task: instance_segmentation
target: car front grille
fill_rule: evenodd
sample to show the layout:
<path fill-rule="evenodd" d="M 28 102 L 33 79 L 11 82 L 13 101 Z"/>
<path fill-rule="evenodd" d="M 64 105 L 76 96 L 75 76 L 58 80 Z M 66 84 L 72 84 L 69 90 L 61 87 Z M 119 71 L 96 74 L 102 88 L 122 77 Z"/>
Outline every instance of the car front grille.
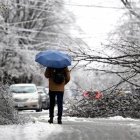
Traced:
<path fill-rule="evenodd" d="M 15 102 L 25 102 L 29 99 L 14 99 Z"/>

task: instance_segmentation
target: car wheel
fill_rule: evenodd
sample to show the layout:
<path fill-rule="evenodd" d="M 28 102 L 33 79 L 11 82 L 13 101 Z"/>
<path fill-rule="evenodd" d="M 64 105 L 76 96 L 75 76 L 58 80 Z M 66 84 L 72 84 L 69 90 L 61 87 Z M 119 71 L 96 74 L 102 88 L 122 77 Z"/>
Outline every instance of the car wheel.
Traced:
<path fill-rule="evenodd" d="M 42 110 L 42 108 L 38 109 L 36 109 L 36 112 L 41 112 Z"/>

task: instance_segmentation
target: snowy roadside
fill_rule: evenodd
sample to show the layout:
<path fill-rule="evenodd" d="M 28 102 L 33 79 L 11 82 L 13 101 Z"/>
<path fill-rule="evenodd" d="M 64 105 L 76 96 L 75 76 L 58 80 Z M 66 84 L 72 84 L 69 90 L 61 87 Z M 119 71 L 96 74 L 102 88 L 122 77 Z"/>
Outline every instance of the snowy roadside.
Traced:
<path fill-rule="evenodd" d="M 63 125 L 58 125 L 57 122 L 57 117 L 54 118 L 54 124 L 50 124 L 47 122 L 48 118 L 48 111 L 40 112 L 42 113 L 31 112 L 25 111 L 27 112 L 21 112 L 21 114 L 24 114 L 31 115 L 32 119 L 35 120 L 31 123 L 29 123 L 22 125 L 4 125 L 0 126 L 0 140 L 31 140 L 29 139 L 38 140 L 46 140 L 46 139 L 51 137 L 55 137 L 60 136 L 58 135 L 66 132 L 73 134 L 75 131 L 74 132 L 75 126 L 77 130 L 77 125 L 87 125 L 86 129 L 87 128 L 97 127 L 97 129 L 106 127 L 111 128 L 109 127 L 114 128 L 114 132 L 115 130 L 115 126 L 122 128 L 122 127 L 125 128 L 125 127 L 130 129 L 135 138 L 135 135 L 140 138 L 140 120 L 136 119 L 126 118 L 120 117 L 122 116 L 118 116 L 107 118 L 82 118 L 72 117 L 66 116 L 68 117 L 63 117 Z M 96 128 L 93 128 L 94 129 L 96 130 Z"/>
<path fill-rule="evenodd" d="M 32 140 L 30 139 L 35 140 L 43 140 L 47 138 L 51 133 L 55 131 L 56 134 L 61 132 L 62 131 L 62 127 L 59 125 L 50 125 L 46 123 L 41 122 L 37 122 L 35 123 L 30 123 L 23 125 L 14 125 L 0 126 L 0 140 Z"/>

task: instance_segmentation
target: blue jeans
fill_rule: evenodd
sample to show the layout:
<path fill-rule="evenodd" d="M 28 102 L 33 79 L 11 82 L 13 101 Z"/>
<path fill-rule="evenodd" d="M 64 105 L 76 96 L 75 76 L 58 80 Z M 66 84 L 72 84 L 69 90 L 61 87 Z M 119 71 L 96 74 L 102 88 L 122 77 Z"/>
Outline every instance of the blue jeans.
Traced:
<path fill-rule="evenodd" d="M 58 119 L 60 119 L 61 121 L 63 110 L 63 98 L 64 92 L 62 91 L 49 91 L 50 104 L 49 113 L 49 117 L 52 118 L 54 117 L 54 109 L 56 101 L 55 98 L 57 98 L 58 113 Z"/>

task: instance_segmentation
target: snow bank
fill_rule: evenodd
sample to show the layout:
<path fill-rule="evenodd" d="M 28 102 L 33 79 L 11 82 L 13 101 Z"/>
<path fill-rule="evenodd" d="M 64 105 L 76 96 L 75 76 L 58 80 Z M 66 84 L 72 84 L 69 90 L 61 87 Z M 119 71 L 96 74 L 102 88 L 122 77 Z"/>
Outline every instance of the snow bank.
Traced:
<path fill-rule="evenodd" d="M 67 117 L 63 117 L 63 120 L 66 121 L 73 121 L 78 122 L 82 121 L 86 122 L 98 120 L 108 120 L 121 121 L 136 121 L 140 122 L 140 120 L 139 119 L 125 118 L 121 116 L 117 116 L 104 118 L 89 118 L 91 117 L 87 118 L 83 118 L 79 117 L 81 118 L 76 117 L 72 117 L 68 116 Z"/>
<path fill-rule="evenodd" d="M 107 119 L 114 120 L 123 120 L 130 121 L 128 120 L 132 121 L 136 121 L 138 119 L 126 118 L 125 118 L 121 116 L 113 116 L 115 117 L 110 117 Z"/>
<path fill-rule="evenodd" d="M 58 132 L 62 132 L 62 126 L 58 125 L 54 124 L 56 125 L 46 123 L 38 122 L 36 123 L 30 123 L 23 125 L 14 125 L 0 126 L 0 140 L 11 140 L 9 139 L 18 140 L 40 140 L 40 139 L 44 140 L 44 139 L 46 140 L 49 135 L 53 132 L 55 132 L 55 134 L 60 133 Z"/>

